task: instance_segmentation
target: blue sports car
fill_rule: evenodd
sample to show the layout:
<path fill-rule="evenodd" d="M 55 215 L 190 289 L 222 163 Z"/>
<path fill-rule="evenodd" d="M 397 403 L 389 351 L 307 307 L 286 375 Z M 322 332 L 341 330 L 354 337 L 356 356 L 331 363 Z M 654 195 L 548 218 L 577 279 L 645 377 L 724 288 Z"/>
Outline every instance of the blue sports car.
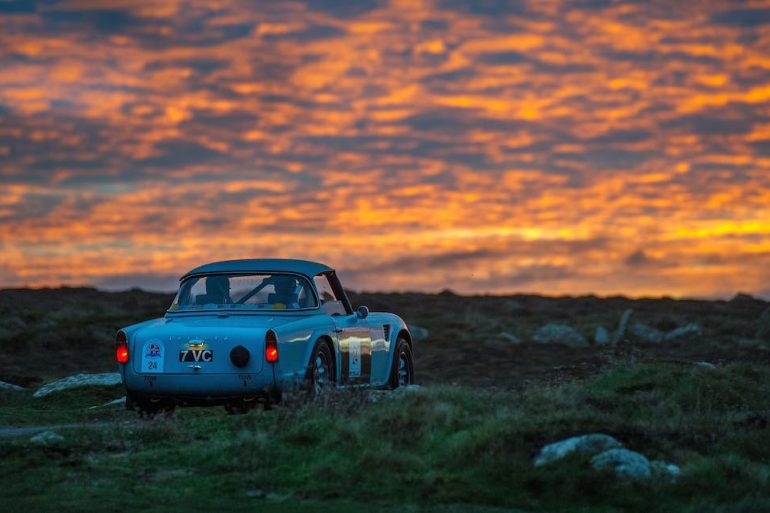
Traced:
<path fill-rule="evenodd" d="M 242 412 L 260 403 L 269 408 L 286 390 L 301 390 L 316 396 L 331 388 L 357 386 L 393 388 L 414 383 L 413 341 L 404 320 L 391 313 L 370 313 L 365 306 L 353 309 L 334 270 L 326 265 L 309 261 L 282 259 L 249 259 L 210 263 L 191 270 L 180 279 L 179 291 L 164 317 L 136 324 L 119 330 L 116 337 L 116 357 L 127 393 L 127 407 L 149 417 L 160 411 L 172 411 L 176 405 L 224 404 L 229 412 Z"/>

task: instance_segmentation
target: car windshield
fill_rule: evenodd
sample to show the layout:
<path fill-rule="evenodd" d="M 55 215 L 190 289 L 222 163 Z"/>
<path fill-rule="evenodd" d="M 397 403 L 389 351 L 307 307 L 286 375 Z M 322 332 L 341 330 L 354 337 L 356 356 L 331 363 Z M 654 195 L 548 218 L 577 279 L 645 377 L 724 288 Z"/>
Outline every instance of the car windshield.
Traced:
<path fill-rule="evenodd" d="M 261 274 L 214 274 L 190 277 L 184 280 L 169 310 L 176 311 L 207 310 L 211 309 L 280 310 L 299 310 L 317 307 L 316 298 L 307 279 L 299 275 L 284 273 L 263 273 Z"/>

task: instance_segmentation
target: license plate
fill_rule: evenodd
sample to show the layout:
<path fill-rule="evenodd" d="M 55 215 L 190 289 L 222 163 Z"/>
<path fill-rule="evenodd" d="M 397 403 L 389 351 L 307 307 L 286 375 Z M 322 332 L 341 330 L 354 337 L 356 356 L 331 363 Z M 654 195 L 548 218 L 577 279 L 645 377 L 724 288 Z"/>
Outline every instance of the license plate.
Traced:
<path fill-rule="evenodd" d="M 180 350 L 179 361 L 182 362 L 213 362 L 213 351 L 209 349 L 190 349 L 188 350 Z"/>

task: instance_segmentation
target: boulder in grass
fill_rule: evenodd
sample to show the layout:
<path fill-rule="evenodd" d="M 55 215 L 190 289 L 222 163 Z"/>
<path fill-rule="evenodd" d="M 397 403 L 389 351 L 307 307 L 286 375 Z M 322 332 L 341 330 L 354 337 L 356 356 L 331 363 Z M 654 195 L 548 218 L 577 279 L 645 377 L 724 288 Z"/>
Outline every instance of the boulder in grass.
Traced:
<path fill-rule="evenodd" d="M 573 437 L 544 446 L 534 460 L 534 466 L 540 466 L 545 465 L 562 459 L 574 453 L 590 456 L 604 452 L 610 449 L 621 448 L 622 444 L 614 438 L 605 434 L 595 433 L 597 434 L 589 434 Z"/>
<path fill-rule="evenodd" d="M 628 327 L 630 320 L 634 313 L 633 309 L 628 309 L 623 312 L 619 324 L 615 332 L 613 333 L 611 342 L 614 346 L 621 342 L 626 338 Z"/>
<path fill-rule="evenodd" d="M 32 396 L 38 398 L 54 393 L 73 388 L 88 386 L 113 386 L 123 383 L 119 373 L 103 373 L 101 374 L 80 374 L 61 379 L 47 384 L 38 389 Z"/>
<path fill-rule="evenodd" d="M 631 325 L 629 331 L 630 337 L 639 342 L 646 343 L 661 343 L 664 339 L 665 334 L 661 331 L 653 328 L 641 322 L 636 322 Z"/>
<path fill-rule="evenodd" d="M 64 441 L 64 437 L 53 431 L 44 431 L 35 435 L 30 438 L 30 442 L 35 444 L 47 446 L 57 444 Z"/>
<path fill-rule="evenodd" d="M 6 382 L 0 381 L 0 390 L 15 391 L 22 391 L 26 390 L 26 388 Z"/>
<path fill-rule="evenodd" d="M 535 333 L 532 340 L 539 343 L 552 344 L 560 344 L 576 348 L 585 347 L 589 347 L 587 340 L 578 332 L 570 326 L 558 324 L 548 324 L 539 328 Z"/>
<path fill-rule="evenodd" d="M 634 479 L 646 479 L 651 476 L 650 463 L 648 459 L 643 455 L 634 451 L 622 448 L 613 448 L 594 456 L 591 460 L 592 467 L 597 470 L 609 470 L 619 477 L 624 477 Z"/>
<path fill-rule="evenodd" d="M 600 326 L 595 330 L 594 341 L 598 345 L 605 345 L 609 344 L 610 340 L 609 334 L 607 330 L 604 326 Z"/>
<path fill-rule="evenodd" d="M 103 404 L 89 407 L 89 409 L 93 409 L 117 405 L 125 405 L 127 400 L 126 396 L 124 396 L 117 399 L 107 402 Z"/>
<path fill-rule="evenodd" d="M 663 338 L 663 342 L 670 342 L 690 340 L 702 337 L 702 330 L 698 324 L 692 323 L 672 330 L 666 333 Z"/>
<path fill-rule="evenodd" d="M 650 461 L 650 467 L 651 475 L 656 478 L 665 481 L 673 482 L 677 480 L 681 474 L 681 470 L 680 467 L 674 464 L 658 460 Z"/>

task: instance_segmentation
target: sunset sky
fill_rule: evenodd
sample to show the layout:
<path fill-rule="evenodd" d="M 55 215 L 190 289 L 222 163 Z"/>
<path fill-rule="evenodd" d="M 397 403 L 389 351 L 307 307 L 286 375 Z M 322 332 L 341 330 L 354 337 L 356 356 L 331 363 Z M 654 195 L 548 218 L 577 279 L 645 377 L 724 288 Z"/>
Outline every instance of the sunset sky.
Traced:
<path fill-rule="evenodd" d="M 181 273 L 206 261 L 250 257 L 292 257 L 320 260 L 339 269 L 347 287 L 357 290 L 451 290 L 464 293 L 616 294 L 728 297 L 739 291 L 770 297 L 770 2 L 693 0 L 652 2 L 505 0 L 278 1 L 0 0 L 0 287 L 79 285 L 170 290 Z"/>

